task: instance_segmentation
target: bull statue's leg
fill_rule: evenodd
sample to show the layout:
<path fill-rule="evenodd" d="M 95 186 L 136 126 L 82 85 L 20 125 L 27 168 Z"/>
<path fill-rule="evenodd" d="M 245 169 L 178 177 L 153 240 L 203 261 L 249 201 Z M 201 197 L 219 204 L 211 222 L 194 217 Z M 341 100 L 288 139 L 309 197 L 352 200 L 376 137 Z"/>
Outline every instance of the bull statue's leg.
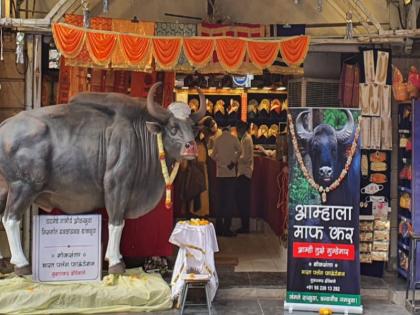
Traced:
<path fill-rule="evenodd" d="M 121 262 L 122 256 L 120 253 L 120 244 L 122 232 L 124 225 L 124 220 L 123 223 L 119 225 L 115 225 L 111 224 L 108 225 L 109 233 L 109 238 L 105 258 L 109 263 L 109 273 L 118 274 L 124 273 L 125 269 L 124 264 Z"/>
<path fill-rule="evenodd" d="M 5 209 L 6 205 L 8 190 L 5 186 L 0 185 L 0 223 L 2 219 L 2 215 Z M 0 248 L 0 273 L 4 273 L 8 272 L 7 264 L 5 259 Z"/>
<path fill-rule="evenodd" d="M 2 220 L 7 236 L 11 254 L 11 263 L 15 265 L 15 273 L 18 275 L 26 275 L 31 274 L 31 268 L 28 261 L 25 256 L 22 248 L 20 226 L 23 213 L 30 205 L 32 203 L 34 194 L 29 185 L 20 181 L 10 184 L 7 199 L 5 211 Z"/>
<path fill-rule="evenodd" d="M 125 214 L 131 195 L 136 172 L 132 172 L 132 168 L 135 163 L 137 151 L 136 148 L 136 138 L 131 125 L 127 123 L 119 122 L 110 129 L 106 139 L 108 144 L 106 169 L 104 179 L 105 201 L 105 206 L 107 210 L 109 219 L 109 239 L 107 249 L 106 257 L 109 261 L 109 274 L 120 274 L 125 272 L 125 266 L 119 249 Z"/>

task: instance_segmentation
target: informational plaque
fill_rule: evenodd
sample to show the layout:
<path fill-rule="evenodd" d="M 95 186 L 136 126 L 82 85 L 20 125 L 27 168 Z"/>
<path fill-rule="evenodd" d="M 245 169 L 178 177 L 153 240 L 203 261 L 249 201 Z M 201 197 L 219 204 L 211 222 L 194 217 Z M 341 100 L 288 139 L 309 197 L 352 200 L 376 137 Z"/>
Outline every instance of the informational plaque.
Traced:
<path fill-rule="evenodd" d="M 284 306 L 290 311 L 318 311 L 325 306 L 335 312 L 361 314 L 363 310 L 360 293 L 359 230 L 360 176 L 359 110 L 330 108 L 290 108 L 288 117 L 289 125 L 289 221 L 287 291 Z"/>
<path fill-rule="evenodd" d="M 45 282 L 68 281 L 101 281 L 101 215 L 42 215 L 34 217 L 33 226 L 33 248 L 32 259 L 33 277 L 34 281 Z"/>

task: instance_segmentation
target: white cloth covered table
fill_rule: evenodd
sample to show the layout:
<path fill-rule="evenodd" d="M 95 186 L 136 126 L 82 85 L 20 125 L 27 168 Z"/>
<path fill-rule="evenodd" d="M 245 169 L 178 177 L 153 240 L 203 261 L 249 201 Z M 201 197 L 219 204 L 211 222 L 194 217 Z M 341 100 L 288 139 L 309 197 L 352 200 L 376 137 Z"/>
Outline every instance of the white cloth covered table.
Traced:
<path fill-rule="evenodd" d="M 198 275 L 207 275 L 210 277 L 209 284 L 209 290 L 211 301 L 213 301 L 215 295 L 219 284 L 214 259 L 214 253 L 219 251 L 215 230 L 212 223 L 204 225 L 195 225 L 189 224 L 189 220 L 177 223 L 170 237 L 169 242 L 179 247 L 179 250 L 175 264 L 171 280 L 172 294 L 173 299 L 177 298 L 182 291 L 185 281 L 186 274 L 197 274 L 197 278 L 201 278 Z"/>

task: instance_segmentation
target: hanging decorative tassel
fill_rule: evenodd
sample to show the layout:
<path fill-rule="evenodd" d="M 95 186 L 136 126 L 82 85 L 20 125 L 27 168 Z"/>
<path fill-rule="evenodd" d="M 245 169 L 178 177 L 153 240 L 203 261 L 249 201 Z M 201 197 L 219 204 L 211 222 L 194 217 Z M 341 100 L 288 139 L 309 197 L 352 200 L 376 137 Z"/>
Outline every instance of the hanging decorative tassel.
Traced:
<path fill-rule="evenodd" d="M 318 12 L 319 12 L 321 13 L 323 9 L 323 0 L 318 0 L 317 3 L 317 8 Z"/>
<path fill-rule="evenodd" d="M 19 64 L 24 64 L 24 38 L 25 36 L 23 32 L 18 32 L 16 35 L 16 63 Z"/>
<path fill-rule="evenodd" d="M 90 11 L 87 9 L 86 11 L 84 8 L 83 13 L 83 26 L 86 28 L 90 28 Z"/>
<path fill-rule="evenodd" d="M 90 11 L 89 9 L 87 0 L 81 0 L 81 3 L 83 11 L 83 26 L 86 28 L 90 28 Z"/>
<path fill-rule="evenodd" d="M 109 11 L 109 0 L 103 0 L 103 13 L 107 14 Z"/>
<path fill-rule="evenodd" d="M 346 32 L 345 39 L 353 39 L 353 31 L 352 16 L 352 12 L 350 11 L 349 10 L 346 14 Z"/>
<path fill-rule="evenodd" d="M 4 29 L 0 28 L 0 61 L 3 61 L 4 60 L 3 49 L 4 48 L 3 45 L 3 30 Z"/>

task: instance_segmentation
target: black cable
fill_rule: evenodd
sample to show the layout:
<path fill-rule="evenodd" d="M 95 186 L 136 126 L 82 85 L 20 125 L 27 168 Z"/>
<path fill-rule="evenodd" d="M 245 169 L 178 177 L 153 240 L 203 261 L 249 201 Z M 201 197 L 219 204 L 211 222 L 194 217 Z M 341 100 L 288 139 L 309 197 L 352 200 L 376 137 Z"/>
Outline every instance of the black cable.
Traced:
<path fill-rule="evenodd" d="M 23 72 L 21 72 L 18 66 L 18 63 L 15 63 L 16 69 L 17 72 L 21 75 L 26 75 L 29 65 L 29 58 L 27 50 L 24 50 L 24 68 Z"/>
<path fill-rule="evenodd" d="M 402 21 L 401 10 L 400 6 L 396 4 L 393 2 L 390 3 L 392 4 L 397 8 L 398 12 L 399 19 L 400 23 L 400 27 L 403 29 L 406 29 L 406 25 L 405 27 Z"/>
<path fill-rule="evenodd" d="M 406 27 L 403 23 L 402 21 L 401 10 L 400 6 L 397 7 L 399 15 L 400 25 L 403 29 L 406 29 Z"/>

